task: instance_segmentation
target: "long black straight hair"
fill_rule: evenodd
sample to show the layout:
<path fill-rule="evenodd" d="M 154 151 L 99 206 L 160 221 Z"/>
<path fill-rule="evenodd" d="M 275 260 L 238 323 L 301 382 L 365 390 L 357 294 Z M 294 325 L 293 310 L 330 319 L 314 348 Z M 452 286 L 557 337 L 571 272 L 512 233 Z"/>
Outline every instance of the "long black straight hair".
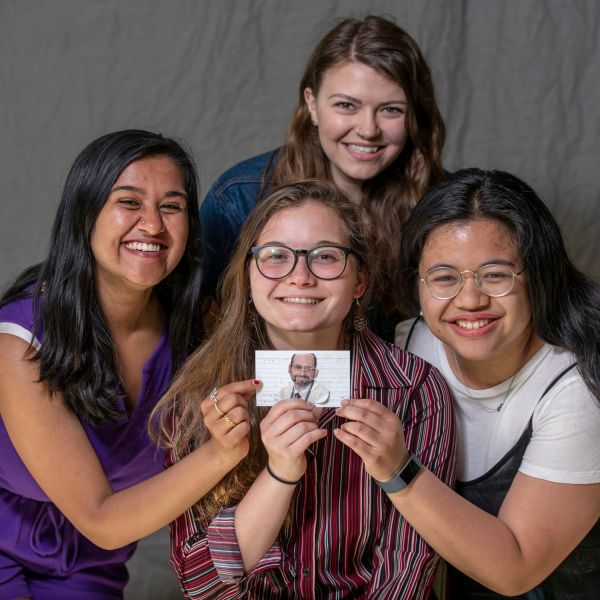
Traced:
<path fill-rule="evenodd" d="M 26 268 L 0 299 L 0 307 L 19 298 L 33 297 L 35 331 L 43 331 L 43 344 L 30 358 L 39 364 L 41 381 L 47 381 L 50 393 L 60 393 L 68 406 L 81 418 L 93 424 L 120 418 L 122 414 L 117 407 L 116 398 L 123 394 L 123 387 L 118 373 L 114 342 L 111 337 L 97 296 L 94 278 L 94 261 L 90 240 L 96 220 L 110 193 L 112 186 L 123 170 L 134 161 L 151 156 L 165 156 L 177 164 L 183 174 L 187 196 L 189 231 L 187 244 L 183 257 L 173 271 L 155 287 L 155 292 L 167 316 L 170 342 L 174 369 L 180 366 L 185 358 L 199 343 L 202 335 L 201 318 L 201 254 L 197 175 L 193 160 L 178 142 L 162 135 L 140 130 L 124 130 L 105 135 L 93 141 L 79 154 L 69 172 L 55 218 L 46 259 L 42 263 Z"/>
<path fill-rule="evenodd" d="M 404 228 L 401 245 L 401 279 L 409 313 L 418 314 L 419 261 L 429 235 L 435 228 L 453 221 L 468 221 L 484 219 L 496 220 L 504 224 L 510 232 L 523 264 L 532 314 L 532 324 L 535 334 L 547 343 L 567 349 L 575 355 L 584 382 L 595 397 L 600 401 L 600 288 L 588 277 L 576 268 L 568 256 L 560 229 L 548 208 L 530 186 L 511 174 L 500 171 L 485 171 L 473 168 L 459 171 L 432 187 L 414 209 Z"/>

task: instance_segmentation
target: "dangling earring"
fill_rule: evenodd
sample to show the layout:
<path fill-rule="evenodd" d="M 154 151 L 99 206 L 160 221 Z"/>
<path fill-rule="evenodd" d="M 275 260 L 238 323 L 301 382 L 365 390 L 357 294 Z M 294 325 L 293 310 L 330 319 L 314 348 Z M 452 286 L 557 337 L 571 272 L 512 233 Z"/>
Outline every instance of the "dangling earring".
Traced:
<path fill-rule="evenodd" d="M 353 324 L 354 330 L 358 332 L 362 332 L 366 327 L 366 322 L 365 317 L 358 298 L 355 298 L 355 312 L 353 318 Z"/>
<path fill-rule="evenodd" d="M 249 297 L 248 304 L 248 312 L 249 314 L 248 318 L 248 322 L 251 328 L 255 329 L 257 328 L 256 317 L 255 313 L 253 309 L 253 301 L 252 297 Z"/>

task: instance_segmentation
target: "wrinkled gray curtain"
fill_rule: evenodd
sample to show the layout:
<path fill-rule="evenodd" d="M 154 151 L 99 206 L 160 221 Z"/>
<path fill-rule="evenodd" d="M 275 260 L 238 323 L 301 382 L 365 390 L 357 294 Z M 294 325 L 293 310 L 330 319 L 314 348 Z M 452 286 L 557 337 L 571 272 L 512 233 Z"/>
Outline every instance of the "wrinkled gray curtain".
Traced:
<path fill-rule="evenodd" d="M 307 56 L 317 39 L 341 16 L 371 12 L 391 16 L 418 39 L 434 71 L 439 102 L 448 127 L 445 162 L 448 169 L 470 166 L 502 168 L 517 173 L 541 192 L 563 228 L 571 254 L 581 268 L 600 279 L 600 141 L 600 4 L 595 0 L 420 0 L 344 0 L 177 0 L 0 0 L 0 280 L 1 284 L 43 256 L 55 207 L 65 175 L 76 154 L 93 138 L 111 130 L 135 126 L 160 131 L 187 139 L 199 162 L 203 189 L 226 167 L 243 158 L 275 146 L 282 140 L 296 97 L 296 87 Z"/>
<path fill-rule="evenodd" d="M 600 34 L 600 3 L 595 0 L 369 0 L 95 0 L 0 0 L 0 283 L 2 287 L 23 268 L 43 258 L 55 209 L 66 173 L 77 153 L 92 139 L 108 131 L 132 127 L 156 130 L 186 139 L 198 159 L 204 191 L 215 176 L 232 163 L 280 144 L 295 102 L 299 77 L 311 48 L 338 16 L 374 14 L 391 16 L 418 40 L 432 67 L 440 106 L 448 127 L 444 166 L 450 170 L 467 166 L 506 169 L 522 177 L 540 191 L 563 228 L 572 257 L 582 269 L 600 281 Z M 134 559 L 130 598 L 167 598 L 167 593 L 151 576 L 163 577 L 157 562 L 167 571 L 165 548 L 154 556 L 154 545 Z"/>

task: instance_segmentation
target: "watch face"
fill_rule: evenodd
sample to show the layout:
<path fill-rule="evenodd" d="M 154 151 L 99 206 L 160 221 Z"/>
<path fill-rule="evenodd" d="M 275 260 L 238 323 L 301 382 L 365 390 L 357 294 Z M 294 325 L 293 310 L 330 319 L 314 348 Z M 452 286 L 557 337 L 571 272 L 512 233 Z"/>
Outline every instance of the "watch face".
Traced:
<path fill-rule="evenodd" d="M 401 479 L 403 480 L 407 487 L 413 479 L 420 470 L 421 468 L 421 464 L 417 462 L 412 455 L 407 464 L 400 474 Z"/>
<path fill-rule="evenodd" d="M 415 456 L 411 454 L 408 461 L 398 474 L 390 480 L 386 482 L 378 482 L 378 485 L 387 493 L 394 493 L 405 489 L 411 482 L 421 469 L 422 465 Z"/>

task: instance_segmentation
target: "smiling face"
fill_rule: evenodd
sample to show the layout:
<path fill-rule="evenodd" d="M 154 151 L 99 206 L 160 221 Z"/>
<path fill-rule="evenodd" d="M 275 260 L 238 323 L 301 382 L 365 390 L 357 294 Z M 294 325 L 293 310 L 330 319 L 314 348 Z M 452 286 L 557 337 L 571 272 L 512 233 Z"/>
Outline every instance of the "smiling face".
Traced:
<path fill-rule="evenodd" d="M 154 156 L 137 160 L 126 167 L 117 178 L 105 203 L 97 217 L 91 236 L 91 247 L 94 258 L 94 271 L 96 284 L 100 293 L 109 289 L 117 291 L 132 290 L 147 290 L 155 286 L 172 272 L 185 252 L 188 236 L 188 220 L 186 187 L 182 171 L 170 158 L 163 156 Z"/>
<path fill-rule="evenodd" d="M 315 358 L 314 354 L 300 354 L 298 353 L 294 355 L 292 364 L 289 365 L 288 370 L 289 374 L 297 389 L 304 389 L 310 385 L 318 375 L 318 371 L 315 367 Z"/>
<path fill-rule="evenodd" d="M 363 183 L 375 177 L 393 163 L 403 150 L 408 136 L 405 124 L 405 115 L 407 108 L 406 96 L 402 88 L 394 81 L 368 66 L 358 62 L 345 62 L 325 72 L 318 93 L 308 87 L 305 91 L 305 100 L 313 121 L 318 127 L 319 139 L 324 152 L 329 160 L 334 183 L 352 196 L 361 190 Z"/>
<path fill-rule="evenodd" d="M 307 268 L 304 256 L 300 256 L 294 270 L 287 276 L 278 280 L 270 280 L 260 274 L 253 259 L 249 262 L 251 294 L 256 310 L 265 321 L 270 341 L 278 349 L 292 348 L 337 349 L 341 343 L 342 322 L 350 310 L 354 299 L 362 296 L 366 288 L 365 279 L 360 270 L 355 256 L 350 255 L 344 272 L 339 278 L 331 280 L 318 279 Z M 308 202 L 300 206 L 282 209 L 271 217 L 256 240 L 256 245 L 271 243 L 282 244 L 294 249 L 309 249 L 325 244 L 348 246 L 349 241 L 342 221 L 333 210 L 319 203 Z"/>
<path fill-rule="evenodd" d="M 532 352 L 539 348 L 539 341 L 534 335 L 532 343 L 531 307 L 526 288 L 526 272 L 516 277 L 512 290 L 505 296 L 496 298 L 487 296 L 477 287 L 471 274 L 466 275 L 464 286 L 455 298 L 447 300 L 437 300 L 428 293 L 422 281 L 419 285 L 419 299 L 424 318 L 432 332 L 444 343 L 450 364 L 454 368 L 452 357 L 454 351 L 463 371 L 468 370 L 474 374 L 480 372 L 493 381 L 486 381 L 486 385 L 493 385 L 512 375 Z M 449 266 L 460 272 L 467 270 L 476 271 L 488 264 L 500 264 L 509 266 L 514 272 L 520 272 L 523 267 L 518 251 L 506 226 L 495 220 L 475 220 L 466 222 L 454 222 L 439 226 L 430 233 L 424 247 L 419 265 L 419 277 L 424 277 L 427 271 L 437 266 Z"/>

